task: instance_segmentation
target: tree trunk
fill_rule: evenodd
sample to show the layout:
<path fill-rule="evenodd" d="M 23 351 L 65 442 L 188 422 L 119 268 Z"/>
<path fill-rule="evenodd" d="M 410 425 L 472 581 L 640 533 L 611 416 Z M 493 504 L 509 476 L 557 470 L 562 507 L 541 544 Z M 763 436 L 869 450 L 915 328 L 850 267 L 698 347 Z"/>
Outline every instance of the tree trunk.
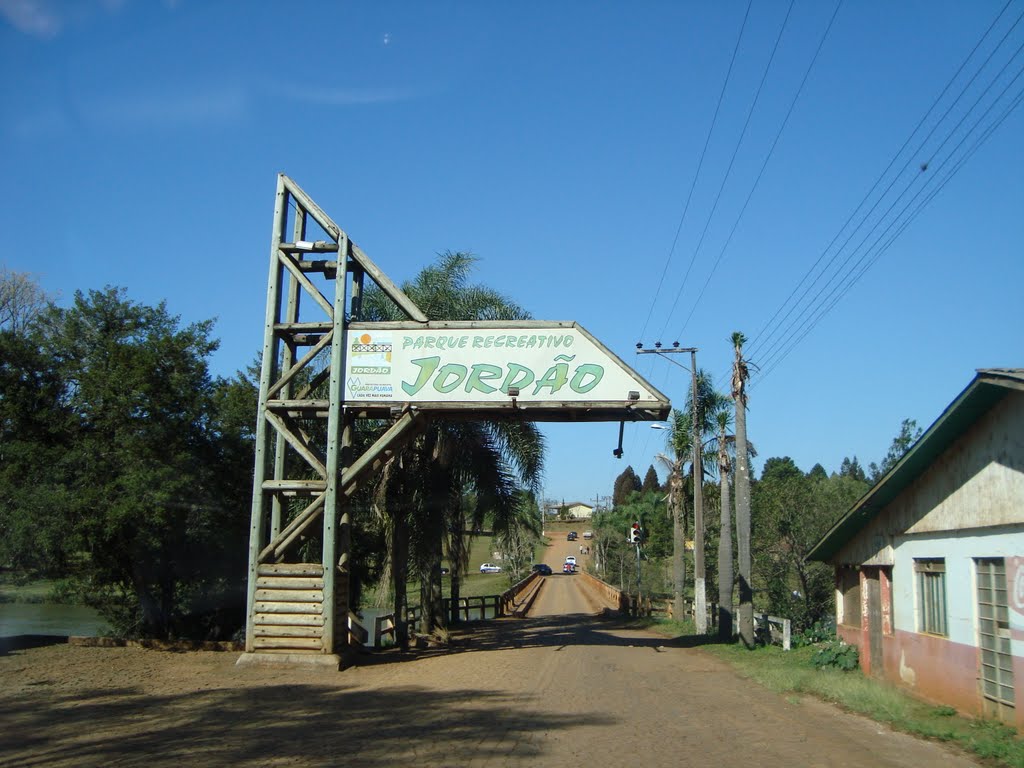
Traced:
<path fill-rule="evenodd" d="M 670 499 L 672 504 L 673 530 L 673 554 L 672 558 L 673 572 L 673 615 L 676 620 L 682 620 L 686 613 L 685 598 L 685 556 L 686 522 L 681 469 L 678 465 L 673 468 L 670 478 Z"/>
<path fill-rule="evenodd" d="M 719 592 L 718 599 L 718 633 L 720 640 L 727 642 L 732 640 L 733 625 L 732 602 L 734 582 L 733 564 L 731 498 L 728 471 L 727 467 L 720 467 L 720 495 L 721 499 L 720 520 L 720 533 L 718 571 Z"/>
<path fill-rule="evenodd" d="M 403 650 L 407 650 L 409 646 L 409 629 L 407 620 L 408 602 L 407 590 L 408 568 L 409 530 L 404 511 L 394 513 L 392 528 L 391 556 L 392 560 L 392 574 L 394 597 L 394 615 L 396 644 Z"/>
<path fill-rule="evenodd" d="M 463 559 L 464 533 L 465 522 L 460 514 L 455 522 L 456 529 L 452 532 L 450 558 L 450 602 L 449 627 L 460 622 L 459 602 L 461 597 L 461 576 Z"/>
<path fill-rule="evenodd" d="M 736 518 L 739 589 L 739 633 L 742 641 L 749 648 L 753 648 L 755 637 L 754 633 L 751 576 L 751 503 L 750 476 L 746 427 L 746 396 L 742 393 L 735 400 L 736 450 Z"/>
<path fill-rule="evenodd" d="M 421 568 L 420 576 L 421 590 L 421 603 L 423 622 L 422 632 L 428 635 L 432 634 L 437 628 L 445 624 L 441 586 L 441 578 L 440 565 L 443 552 L 443 518 L 439 514 L 430 534 L 429 548 L 425 567 Z"/>

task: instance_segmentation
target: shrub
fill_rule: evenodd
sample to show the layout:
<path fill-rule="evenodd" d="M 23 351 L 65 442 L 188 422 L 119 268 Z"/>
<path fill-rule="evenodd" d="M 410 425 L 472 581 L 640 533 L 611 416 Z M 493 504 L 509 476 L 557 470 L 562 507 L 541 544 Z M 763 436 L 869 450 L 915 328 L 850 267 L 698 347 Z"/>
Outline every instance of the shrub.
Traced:
<path fill-rule="evenodd" d="M 812 664 L 818 668 L 832 667 L 845 671 L 850 671 L 859 668 L 859 654 L 856 646 L 849 645 L 837 640 L 833 640 L 823 645 L 815 652 L 811 659 Z"/>
<path fill-rule="evenodd" d="M 835 640 L 835 631 L 833 626 L 829 623 L 820 621 L 816 621 L 808 628 L 795 634 L 792 639 L 792 643 L 793 647 L 797 648 Z"/>

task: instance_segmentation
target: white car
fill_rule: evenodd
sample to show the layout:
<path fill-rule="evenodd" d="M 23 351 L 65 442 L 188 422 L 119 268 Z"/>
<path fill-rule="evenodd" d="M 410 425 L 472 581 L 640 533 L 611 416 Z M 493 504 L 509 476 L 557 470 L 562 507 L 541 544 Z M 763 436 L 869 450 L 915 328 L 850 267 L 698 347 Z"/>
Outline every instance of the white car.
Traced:
<path fill-rule="evenodd" d="M 480 573 L 501 573 L 501 567 L 493 563 L 483 563 L 480 567 Z"/>
<path fill-rule="evenodd" d="M 593 538 L 593 532 L 588 530 L 584 532 L 583 537 L 584 539 L 588 540 Z"/>
<path fill-rule="evenodd" d="M 575 556 L 568 556 L 565 558 L 565 562 L 575 566 L 577 565 L 577 560 Z"/>

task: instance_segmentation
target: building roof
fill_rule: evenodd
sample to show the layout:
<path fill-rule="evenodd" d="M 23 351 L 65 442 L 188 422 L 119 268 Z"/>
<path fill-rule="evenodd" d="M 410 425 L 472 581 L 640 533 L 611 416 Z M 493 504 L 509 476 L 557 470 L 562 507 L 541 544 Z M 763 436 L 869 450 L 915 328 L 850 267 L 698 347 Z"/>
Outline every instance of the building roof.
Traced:
<path fill-rule="evenodd" d="M 806 556 L 807 560 L 827 561 L 854 536 L 858 533 L 919 476 L 948 448 L 979 419 L 1012 390 L 1024 391 L 1024 368 L 980 368 L 971 382 L 907 452 L 843 517 L 839 519 Z"/>

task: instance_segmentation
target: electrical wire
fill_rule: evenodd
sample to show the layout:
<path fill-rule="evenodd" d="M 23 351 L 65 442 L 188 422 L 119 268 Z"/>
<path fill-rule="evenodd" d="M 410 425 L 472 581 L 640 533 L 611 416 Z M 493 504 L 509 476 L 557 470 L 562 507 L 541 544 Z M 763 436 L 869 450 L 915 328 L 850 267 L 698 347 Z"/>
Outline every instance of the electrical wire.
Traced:
<path fill-rule="evenodd" d="M 753 0 L 749 0 L 732 54 L 725 78 L 720 92 L 712 120 L 684 206 L 663 270 L 662 274 L 639 338 L 643 339 L 652 315 L 673 256 L 693 195 L 717 121 L 722 103 L 728 86 L 752 6 Z"/>
<path fill-rule="evenodd" d="M 767 367 L 769 359 L 773 356 L 807 325 L 808 321 L 803 319 L 810 313 L 814 313 L 829 300 L 840 287 L 849 275 L 861 262 L 848 270 L 845 275 L 839 277 L 853 258 L 864 244 L 883 223 L 888 215 L 918 181 L 933 163 L 939 152 L 952 137 L 996 83 L 1009 66 L 1020 54 L 1024 47 L 1023 42 L 978 97 L 953 128 L 949 132 L 942 142 L 920 166 L 920 170 L 903 189 L 892 202 L 886 210 L 837 269 L 809 303 L 805 305 L 799 314 L 786 328 L 785 335 L 781 337 L 762 354 L 761 362 L 762 368 Z M 968 134 L 974 130 L 983 118 L 984 119 L 1010 86 L 1021 74 L 1022 70 L 1010 82 L 996 98 Z M 839 281 L 826 297 L 819 302 L 822 293 L 829 288 L 838 277 Z M 791 333 L 792 327 L 798 323 L 802 323 L 796 331 Z M 859 224 L 854 233 L 861 228 Z M 958 148 L 965 139 L 961 139 Z M 943 162 L 948 162 L 948 155 Z M 843 247 L 850 241 L 849 237 Z M 918 195 L 924 190 L 923 186 Z M 897 215 L 897 220 L 901 213 Z"/>
<path fill-rule="evenodd" d="M 895 242 L 910 225 L 1017 107 L 1024 101 L 1024 88 L 1010 99 L 1010 103 L 997 118 L 990 123 L 962 156 L 954 162 L 953 167 L 904 219 L 906 213 L 928 189 L 931 180 L 921 187 L 883 231 L 879 234 L 857 262 L 847 271 L 843 278 L 822 301 L 816 314 L 809 318 L 792 334 L 784 345 L 777 347 L 773 353 L 761 361 L 763 371 L 759 379 L 765 379 L 839 302 Z M 965 143 L 975 132 L 1008 91 L 1024 73 L 1022 66 L 981 116 L 942 161 L 938 168 L 946 166 Z M 963 121 L 962 119 L 946 139 L 951 137 Z M 929 166 L 937 153 L 938 149 L 924 166 Z M 896 231 L 889 235 L 895 226 Z"/>
<path fill-rule="evenodd" d="M 683 324 L 677 337 L 681 337 L 698 306 L 726 252 L 735 234 L 745 212 L 761 180 L 778 143 L 821 51 L 843 3 L 843 0 L 839 0 L 806 70 L 766 156 L 739 212 L 704 284 Z"/>
<path fill-rule="evenodd" d="M 749 108 L 742 128 L 732 153 L 731 157 L 695 248 L 660 335 L 663 338 L 681 297 L 698 254 L 703 244 L 724 190 L 732 171 L 737 156 L 746 134 L 772 65 L 795 4 L 795 0 L 791 0 L 753 99 Z"/>
<path fill-rule="evenodd" d="M 870 188 L 815 262 L 772 316 L 751 340 L 747 353 L 752 356 L 758 349 L 771 340 L 814 285 L 829 268 L 841 251 L 841 247 L 825 267 L 794 303 L 764 341 L 760 339 L 815 270 L 873 194 L 898 159 L 920 130 L 1005 13 L 1013 0 L 1007 1 L 933 102 Z M 966 86 L 962 90 L 954 104 L 960 99 L 1012 30 L 1022 20 L 1019 16 Z M 891 188 L 895 181 L 906 168 L 906 163 L 863 219 L 862 224 Z M 936 122 L 936 128 L 949 112 L 948 108 L 941 119 Z M 918 148 L 918 153 L 927 140 L 927 136 Z M 928 137 L 935 132 L 934 126 Z"/>

